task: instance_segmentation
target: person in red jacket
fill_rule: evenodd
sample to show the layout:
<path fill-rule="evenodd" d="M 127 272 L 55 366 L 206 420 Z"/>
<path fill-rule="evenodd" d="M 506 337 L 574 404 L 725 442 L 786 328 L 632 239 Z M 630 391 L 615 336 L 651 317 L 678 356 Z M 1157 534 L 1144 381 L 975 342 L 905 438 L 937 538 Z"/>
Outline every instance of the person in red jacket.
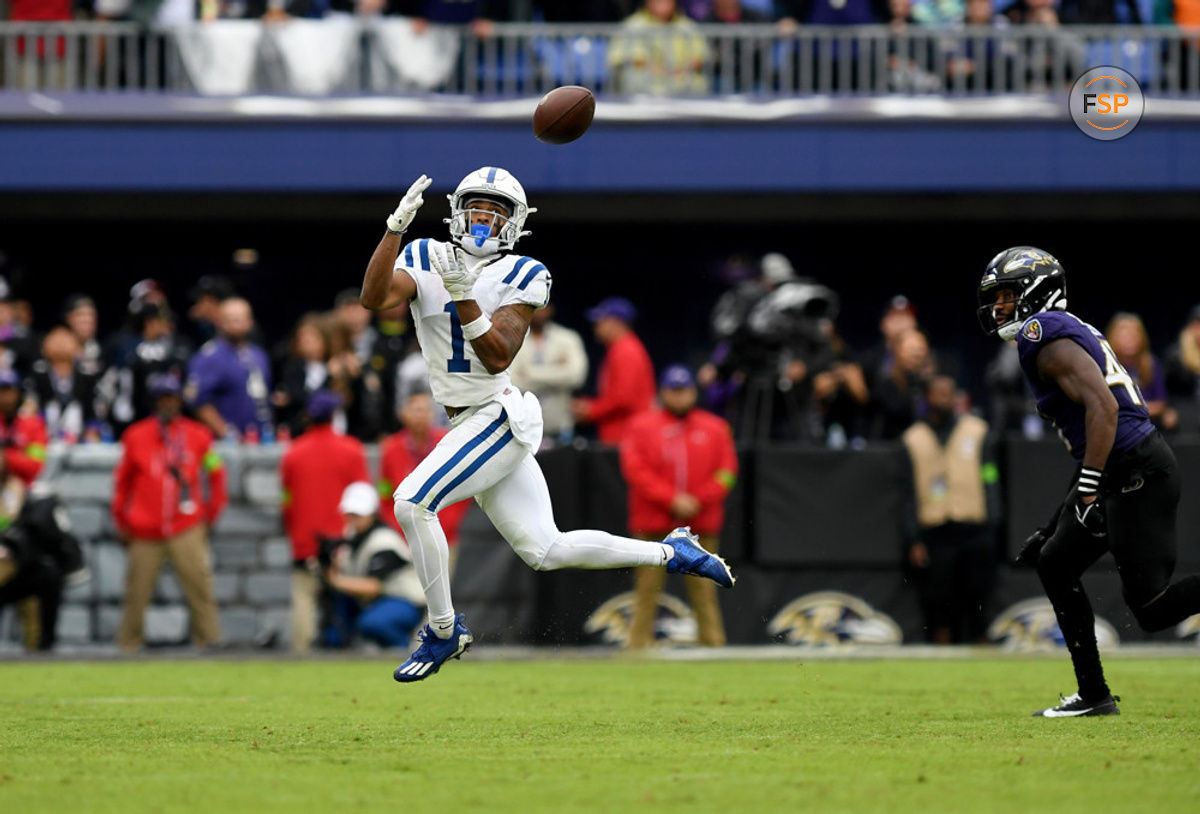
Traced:
<path fill-rule="evenodd" d="M 595 337 L 608 348 L 597 379 L 597 397 L 576 399 L 572 406 L 576 421 L 596 423 L 598 439 L 601 443 L 616 445 L 621 443 L 630 419 L 653 406 L 655 391 L 653 364 L 645 348 L 631 327 L 636 315 L 636 308 L 626 299 L 615 297 L 603 300 L 587 312 L 588 319 L 592 321 Z"/>
<path fill-rule="evenodd" d="M 27 487 L 36 479 L 44 464 L 47 450 L 48 434 L 44 419 L 35 412 L 21 411 L 21 401 L 20 378 L 14 370 L 0 370 L 0 439 L 9 472 L 17 476 Z"/>
<path fill-rule="evenodd" d="M 416 392 L 409 396 L 398 413 L 403 429 L 384 440 L 381 448 L 380 475 L 377 485 L 381 497 L 380 516 L 384 522 L 403 536 L 403 532 L 395 516 L 393 506 L 393 493 L 397 487 L 433 449 L 449 430 L 434 424 L 434 403 L 429 392 Z M 452 574 L 456 559 L 458 530 L 464 516 L 471 504 L 471 500 L 463 500 L 440 509 L 437 515 L 448 540 L 450 561 L 449 566 Z"/>
<path fill-rule="evenodd" d="M 338 540 L 343 536 L 343 520 L 338 509 L 340 499 L 346 487 L 355 482 L 370 481 L 364 446 L 358 439 L 336 433 L 332 426 L 333 415 L 341 405 L 340 398 L 331 390 L 319 389 L 309 395 L 306 406 L 309 426 L 289 447 L 280 461 L 283 519 L 286 532 L 292 543 L 293 562 L 292 593 L 292 651 L 308 652 L 316 635 L 317 598 L 321 587 L 320 569 L 317 557 L 321 539 Z"/>
<path fill-rule="evenodd" d="M 683 524 L 689 524 L 705 549 L 717 552 L 718 536 L 724 522 L 724 499 L 736 481 L 738 462 L 730 425 L 722 418 L 696 407 L 698 393 L 692 373 L 684 365 L 673 365 L 664 371 L 660 384 L 661 407 L 633 417 L 620 450 L 621 469 L 628 486 L 629 521 L 631 533 L 643 539 L 661 539 L 662 533 Z M 635 602 L 628 647 L 645 647 L 653 642 L 658 599 L 667 574 L 661 568 L 637 567 L 635 574 Z M 697 620 L 699 643 L 710 646 L 722 646 L 726 640 L 713 582 L 688 576 L 686 582 L 689 601 Z"/>
<path fill-rule="evenodd" d="M 127 543 L 129 559 L 124 608 L 117 641 L 123 650 L 134 651 L 142 645 L 144 612 L 153 595 L 155 583 L 165 557 L 171 561 L 190 608 L 193 645 L 200 647 L 214 645 L 219 639 L 218 613 L 213 591 L 207 534 L 227 503 L 226 471 L 212 444 L 212 433 L 203 425 L 182 416 L 182 382 L 176 374 L 166 373 L 151 376 L 148 387 L 155 400 L 155 414 L 130 425 L 120 437 L 124 452 L 115 470 L 111 511 L 118 534 Z M 207 478 L 207 491 L 201 481 Z"/>

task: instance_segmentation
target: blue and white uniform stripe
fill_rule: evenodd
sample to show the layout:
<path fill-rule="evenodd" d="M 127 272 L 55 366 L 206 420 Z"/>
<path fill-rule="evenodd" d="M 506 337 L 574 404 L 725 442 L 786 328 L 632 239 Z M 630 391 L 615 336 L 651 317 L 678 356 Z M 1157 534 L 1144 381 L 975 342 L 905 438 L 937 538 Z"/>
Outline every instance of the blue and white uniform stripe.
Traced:
<path fill-rule="evenodd" d="M 425 506 L 431 511 L 437 511 L 442 501 L 456 488 L 462 484 L 513 440 L 513 432 L 508 426 L 508 416 L 505 410 L 501 409 L 499 416 L 466 442 L 429 476 L 424 480 L 415 494 L 404 499 L 416 504 Z"/>

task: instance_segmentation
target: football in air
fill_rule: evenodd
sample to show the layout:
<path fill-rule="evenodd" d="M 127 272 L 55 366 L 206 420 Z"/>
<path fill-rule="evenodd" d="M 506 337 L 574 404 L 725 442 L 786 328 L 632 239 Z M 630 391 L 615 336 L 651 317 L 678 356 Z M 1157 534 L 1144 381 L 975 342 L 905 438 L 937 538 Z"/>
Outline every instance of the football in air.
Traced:
<path fill-rule="evenodd" d="M 595 112 L 595 99 L 591 91 L 581 86 L 570 85 L 557 87 L 543 96 L 533 113 L 533 133 L 540 141 L 550 144 L 563 144 L 574 141 L 584 134 L 590 126 Z"/>

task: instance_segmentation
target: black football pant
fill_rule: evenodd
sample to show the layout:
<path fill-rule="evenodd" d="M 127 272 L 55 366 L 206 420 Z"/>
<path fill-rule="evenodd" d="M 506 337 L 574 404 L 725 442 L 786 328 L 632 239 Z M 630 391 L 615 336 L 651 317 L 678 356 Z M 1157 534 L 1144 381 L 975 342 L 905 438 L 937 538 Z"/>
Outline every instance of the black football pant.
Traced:
<path fill-rule="evenodd" d="M 1176 562 L 1176 510 L 1180 496 L 1180 481 L 1174 455 L 1160 434 L 1155 432 L 1107 466 L 1102 498 L 1107 517 L 1108 537 L 1094 538 L 1074 519 L 1072 492 L 1059 518 L 1054 532 L 1041 551 L 1036 569 L 1053 608 L 1073 661 L 1081 695 L 1087 700 L 1097 700 L 1108 694 L 1098 653 L 1094 630 L 1094 614 L 1079 577 L 1106 551 L 1112 552 L 1122 584 L 1124 599 L 1141 627 L 1148 631 L 1163 630 L 1200 611 L 1200 577 L 1194 576 L 1169 584 Z"/>

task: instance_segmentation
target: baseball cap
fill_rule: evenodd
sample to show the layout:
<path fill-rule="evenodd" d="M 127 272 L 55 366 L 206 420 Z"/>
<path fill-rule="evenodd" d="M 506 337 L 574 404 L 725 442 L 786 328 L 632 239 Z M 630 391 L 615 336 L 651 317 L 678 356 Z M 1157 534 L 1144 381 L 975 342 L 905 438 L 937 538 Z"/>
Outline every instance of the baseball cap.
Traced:
<path fill-rule="evenodd" d="M 891 298 L 885 310 L 885 314 L 895 311 L 904 311 L 916 316 L 916 307 L 905 295 L 896 295 Z"/>
<path fill-rule="evenodd" d="M 636 316 L 636 308 L 629 300 L 619 297 L 611 297 L 603 300 L 586 312 L 586 316 L 589 321 L 594 322 L 606 317 L 614 317 L 628 323 L 632 323 Z"/>
<path fill-rule="evenodd" d="M 162 296 L 164 292 L 160 283 L 156 280 L 150 278 L 146 278 L 139 281 L 130 288 L 129 295 L 130 300 L 144 300 Z"/>
<path fill-rule="evenodd" d="M 20 387 L 20 377 L 14 370 L 8 369 L 0 370 L 0 387 Z"/>
<path fill-rule="evenodd" d="M 153 279 L 148 278 L 139 281 L 132 286 L 129 292 L 128 312 L 132 316 L 137 317 L 144 311 L 147 305 L 152 303 L 159 304 L 166 302 L 165 292 L 160 283 Z"/>
<path fill-rule="evenodd" d="M 173 395 L 178 396 L 182 394 L 182 384 L 178 375 L 171 372 L 151 374 L 147 380 L 147 386 L 150 393 L 153 396 Z"/>
<path fill-rule="evenodd" d="M 344 491 L 339 502 L 339 512 L 343 514 L 372 517 L 379 511 L 379 496 L 376 488 L 371 484 L 364 481 L 351 483 Z"/>
<path fill-rule="evenodd" d="M 339 307 L 350 304 L 360 305 L 360 293 L 359 289 L 353 288 L 345 288 L 336 295 L 334 302 L 334 307 Z"/>
<path fill-rule="evenodd" d="M 311 419 L 319 421 L 331 418 L 335 411 L 341 407 L 341 400 L 337 393 L 327 389 L 319 389 L 309 395 L 306 405 L 306 412 Z"/>
<path fill-rule="evenodd" d="M 226 277 L 219 275 L 202 275 L 188 291 L 188 301 L 194 302 L 206 296 L 210 296 L 221 301 L 234 297 L 236 292 L 230 280 Z"/>
<path fill-rule="evenodd" d="M 64 302 L 62 313 L 64 317 L 77 309 L 84 307 L 89 307 L 95 310 L 96 306 L 92 297 L 86 294 L 81 293 L 77 293 L 69 296 Z"/>
<path fill-rule="evenodd" d="M 764 255 L 760 263 L 761 276 L 767 281 L 774 284 L 778 284 L 796 279 L 797 275 L 791 262 L 782 254 L 773 252 Z"/>
<path fill-rule="evenodd" d="M 691 372 L 688 367 L 682 364 L 673 364 L 665 369 L 660 378 L 659 383 L 660 388 L 667 389 L 681 389 L 695 386 L 695 381 Z"/>

